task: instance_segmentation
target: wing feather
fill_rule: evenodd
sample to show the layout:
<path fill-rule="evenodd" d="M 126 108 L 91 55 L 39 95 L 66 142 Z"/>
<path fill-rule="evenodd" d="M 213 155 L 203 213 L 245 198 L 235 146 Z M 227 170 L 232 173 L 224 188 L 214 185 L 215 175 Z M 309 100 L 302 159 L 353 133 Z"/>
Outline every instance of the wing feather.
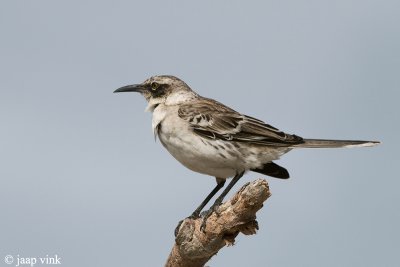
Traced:
<path fill-rule="evenodd" d="M 178 112 L 179 117 L 187 121 L 190 125 L 195 133 L 203 137 L 211 139 L 218 139 L 231 141 L 244 142 L 258 145 L 277 146 L 289 146 L 304 143 L 303 138 L 295 135 L 287 134 L 270 125 L 250 116 L 243 115 L 224 105 L 212 99 L 203 98 L 189 104 L 180 105 Z"/>

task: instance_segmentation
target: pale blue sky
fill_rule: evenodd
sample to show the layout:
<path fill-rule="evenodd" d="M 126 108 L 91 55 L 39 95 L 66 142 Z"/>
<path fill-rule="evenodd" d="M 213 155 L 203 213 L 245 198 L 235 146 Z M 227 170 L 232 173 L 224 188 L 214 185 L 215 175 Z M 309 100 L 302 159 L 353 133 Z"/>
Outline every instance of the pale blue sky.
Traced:
<path fill-rule="evenodd" d="M 186 1 L 3 1 L 0 5 L 0 118 L 1 124 L 0 167 L 0 266 L 5 266 L 4 255 L 35 257 L 57 254 L 62 258 L 62 266 L 163 266 L 173 243 L 173 230 L 179 220 L 190 214 L 215 184 L 214 178 L 191 172 L 176 162 L 152 135 L 150 114 L 144 113 L 145 101 L 137 94 L 111 94 L 119 86 L 140 82 L 154 74 L 171 74 L 180 77 L 201 95 L 214 98 L 244 113 L 264 120 L 285 131 L 312 138 L 375 139 L 383 141 L 383 145 L 373 148 L 328 150 L 297 150 L 286 155 L 277 163 L 289 169 L 292 178 L 287 181 L 269 178 L 272 196 L 258 215 L 260 229 L 257 235 L 248 237 L 238 236 L 236 246 L 223 249 L 208 265 L 217 266 L 399 266 L 400 236 L 399 151 L 400 23 L 400 1 L 354 0 L 322 1 L 203 1 L 195 3 Z M 239 182 L 233 192 L 246 182 L 262 176 L 250 172 Z"/>

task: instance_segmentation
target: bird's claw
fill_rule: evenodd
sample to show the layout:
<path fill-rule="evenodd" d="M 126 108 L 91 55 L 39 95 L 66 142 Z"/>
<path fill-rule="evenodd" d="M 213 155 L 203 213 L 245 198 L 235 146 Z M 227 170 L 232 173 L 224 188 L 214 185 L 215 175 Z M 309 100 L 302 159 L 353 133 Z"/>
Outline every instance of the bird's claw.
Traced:
<path fill-rule="evenodd" d="M 200 231 L 204 233 L 205 232 L 206 224 L 208 217 L 211 215 L 212 211 L 210 210 L 206 210 L 208 211 L 204 212 L 204 216 L 200 227 Z"/>
<path fill-rule="evenodd" d="M 174 232 L 175 237 L 176 237 L 179 231 L 180 227 L 184 221 L 184 220 L 188 219 L 192 219 L 193 220 L 199 218 L 199 215 L 198 215 L 194 213 L 193 214 L 186 218 L 178 222 L 178 224 L 175 229 Z"/>
<path fill-rule="evenodd" d="M 200 231 L 205 232 L 205 230 L 208 218 L 210 217 L 213 212 L 215 212 L 218 216 L 219 214 L 218 209 L 219 205 L 212 205 L 209 210 L 202 212 L 201 217 L 203 218 L 202 221 L 200 228 Z"/>

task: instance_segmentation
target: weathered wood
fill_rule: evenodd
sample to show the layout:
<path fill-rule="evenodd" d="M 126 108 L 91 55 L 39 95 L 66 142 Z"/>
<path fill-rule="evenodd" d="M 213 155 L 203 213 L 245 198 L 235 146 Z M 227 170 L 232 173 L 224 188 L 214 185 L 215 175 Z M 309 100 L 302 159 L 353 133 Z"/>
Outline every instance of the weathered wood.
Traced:
<path fill-rule="evenodd" d="M 262 179 L 259 179 L 252 182 L 245 184 L 230 200 L 222 204 L 218 210 L 218 215 L 216 212 L 212 213 L 208 219 L 204 233 L 199 229 L 202 222 L 202 218 L 194 219 L 185 219 L 181 225 L 176 236 L 175 243 L 169 256 L 165 266 L 170 267 L 201 267 L 224 246 L 229 246 L 234 244 L 236 236 L 240 233 L 247 235 L 255 234 L 258 229 L 258 224 L 256 220 L 256 212 L 263 207 L 263 202 L 271 196 L 267 181 Z"/>

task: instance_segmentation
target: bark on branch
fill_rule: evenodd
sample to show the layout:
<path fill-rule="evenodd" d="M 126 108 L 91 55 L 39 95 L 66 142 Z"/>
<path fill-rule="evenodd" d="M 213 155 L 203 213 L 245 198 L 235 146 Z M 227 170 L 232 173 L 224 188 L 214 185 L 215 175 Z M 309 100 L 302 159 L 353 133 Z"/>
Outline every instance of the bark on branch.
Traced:
<path fill-rule="evenodd" d="M 202 222 L 201 218 L 193 220 L 188 218 L 183 221 L 176 236 L 175 243 L 169 256 L 165 266 L 170 267 L 202 267 L 214 255 L 223 247 L 233 245 L 236 237 L 240 233 L 247 235 L 255 234 L 258 229 L 258 224 L 256 220 L 256 212 L 263 207 L 263 203 L 271 195 L 270 193 L 267 180 L 259 179 L 252 182 L 245 184 L 230 200 L 225 202 L 219 207 L 218 214 L 215 212 L 208 218 L 205 232 L 200 231 L 200 226 Z"/>

